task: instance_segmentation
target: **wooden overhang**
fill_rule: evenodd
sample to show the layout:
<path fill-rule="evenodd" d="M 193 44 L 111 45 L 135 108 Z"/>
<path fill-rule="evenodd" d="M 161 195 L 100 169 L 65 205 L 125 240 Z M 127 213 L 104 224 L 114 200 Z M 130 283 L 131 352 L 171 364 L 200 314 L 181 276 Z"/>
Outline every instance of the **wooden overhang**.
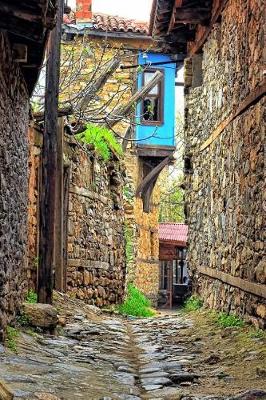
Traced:
<path fill-rule="evenodd" d="M 0 20 L 0 30 L 7 32 L 12 46 L 15 60 L 19 63 L 28 88 L 29 94 L 31 94 L 38 78 L 40 68 L 42 64 L 43 60 L 45 46 L 47 41 L 48 33 L 55 25 L 55 18 L 58 0 L 27 0 L 23 1 L 19 0 L 0 0 L 1 17 Z"/>
<path fill-rule="evenodd" d="M 212 26 L 218 19 L 225 4 L 226 0 L 154 0 L 153 3 L 150 22 L 150 33 L 154 39 L 165 41 L 175 53 L 194 54 L 200 51 L 205 41 Z"/>

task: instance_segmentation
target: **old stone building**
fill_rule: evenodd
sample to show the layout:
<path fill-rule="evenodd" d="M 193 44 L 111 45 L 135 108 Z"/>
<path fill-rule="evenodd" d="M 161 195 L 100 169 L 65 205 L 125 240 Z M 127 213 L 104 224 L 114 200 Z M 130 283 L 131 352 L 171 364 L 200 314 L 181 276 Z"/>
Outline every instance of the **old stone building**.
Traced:
<path fill-rule="evenodd" d="M 110 160 L 104 161 L 91 146 L 83 145 L 73 137 L 66 134 L 64 138 L 64 239 L 65 256 L 63 271 L 64 288 L 71 296 L 99 306 L 120 302 L 123 298 L 125 282 L 125 253 L 123 223 L 124 219 L 122 189 L 124 177 L 124 167 L 118 157 L 112 152 Z M 28 278 L 30 286 L 36 291 L 36 271 L 38 267 L 38 244 L 39 228 L 38 205 L 42 189 L 39 178 L 41 169 L 42 149 L 42 131 L 39 126 L 30 127 L 30 180 L 29 213 Z M 57 267 L 55 259 L 55 268 Z"/>
<path fill-rule="evenodd" d="M 123 190 L 125 218 L 124 228 L 126 244 L 127 278 L 129 282 L 133 282 L 148 296 L 156 303 L 158 295 L 159 281 L 159 248 L 158 231 L 159 187 L 155 185 L 159 172 L 152 178 L 150 186 L 146 185 L 145 191 L 149 189 L 148 198 L 146 209 L 144 203 L 144 198 L 138 190 L 146 176 L 164 159 L 173 153 L 174 146 L 172 142 L 174 137 L 173 125 L 170 130 L 163 129 L 164 135 L 171 139 L 171 146 L 165 146 L 162 154 L 158 153 L 162 146 L 161 142 L 149 147 L 149 143 L 144 142 L 145 137 L 139 137 L 142 133 L 136 133 L 137 128 L 135 118 L 135 107 L 132 107 L 130 118 L 122 120 L 112 128 L 116 137 L 123 144 L 126 173 L 125 186 Z M 123 18 L 94 13 L 88 15 L 81 10 L 87 10 L 87 4 L 80 0 L 78 5 L 75 22 L 63 24 L 64 40 L 63 48 L 67 49 L 73 46 L 78 53 L 85 44 L 94 52 L 94 57 L 105 62 L 116 57 L 120 57 L 123 68 L 117 67 L 97 94 L 97 98 L 92 106 L 96 107 L 107 102 L 109 113 L 118 104 L 127 104 L 132 95 L 142 84 L 140 77 L 142 71 L 137 68 L 139 64 L 145 61 L 140 59 L 140 53 L 149 51 L 160 52 L 158 45 L 153 43 L 148 33 L 148 28 L 147 24 Z M 84 76 L 80 75 L 76 82 L 76 89 L 79 90 L 85 87 Z M 84 73 L 90 70 L 93 66 L 92 56 L 85 64 Z M 173 72 L 170 79 L 174 79 L 175 69 L 175 63 L 173 63 Z M 122 90 L 123 95 L 119 97 L 115 94 Z M 162 56 L 161 65 L 166 60 L 166 56 Z M 146 133 L 146 137 L 152 137 L 154 133 Z M 174 91 L 174 83 L 169 92 Z M 171 118 L 174 119 L 174 115 L 170 112 Z M 163 121 L 156 125 L 164 125 Z M 158 136 L 162 136 L 161 129 Z M 157 129 L 154 125 L 151 130 Z M 165 107 L 165 120 L 167 120 Z M 102 123 L 107 123 L 103 118 Z M 165 75 L 169 74 L 166 69 Z M 67 73 L 65 68 L 63 73 Z"/>
<path fill-rule="evenodd" d="M 153 3 L 153 15 L 151 27 L 154 37 L 163 36 L 172 46 L 172 51 L 186 53 L 185 66 L 185 126 L 186 144 L 185 165 L 186 205 L 187 219 L 189 226 L 189 265 L 193 274 L 194 290 L 203 298 L 206 305 L 244 317 L 261 327 L 265 327 L 266 309 L 266 262 L 264 252 L 265 232 L 263 228 L 265 212 L 263 208 L 265 189 L 265 171 L 264 158 L 265 128 L 263 118 L 265 110 L 265 78 L 263 74 L 264 18 L 265 5 L 262 1 L 240 0 L 199 2 L 202 7 L 193 9 L 189 1 L 176 2 L 174 9 L 168 1 L 158 0 Z M 161 17 L 162 7 L 165 11 Z"/>
<path fill-rule="evenodd" d="M 7 2 L 1 7 L 0 36 L 0 174 L 0 340 L 3 339 L 6 325 L 12 321 L 22 301 L 27 286 L 25 269 L 27 264 L 27 233 L 28 167 L 28 149 L 27 134 L 29 115 L 29 98 L 38 75 L 38 69 L 41 64 L 47 35 L 54 22 L 54 2 L 29 1 L 17 6 L 17 13 L 13 13 L 12 6 Z"/>

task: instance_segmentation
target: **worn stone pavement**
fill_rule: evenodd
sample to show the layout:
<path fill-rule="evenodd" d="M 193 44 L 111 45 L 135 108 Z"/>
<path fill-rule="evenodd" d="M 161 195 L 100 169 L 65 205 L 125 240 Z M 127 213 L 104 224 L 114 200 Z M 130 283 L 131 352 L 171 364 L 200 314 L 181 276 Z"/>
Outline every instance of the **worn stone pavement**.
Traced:
<path fill-rule="evenodd" d="M 199 356 L 196 349 L 194 353 L 189 352 L 184 345 L 170 343 L 169 338 L 177 336 L 180 331 L 192 325 L 190 320 L 185 317 L 174 314 L 165 314 L 156 318 L 142 319 L 127 319 L 116 316 L 98 316 L 97 311 L 92 319 L 85 310 L 80 310 L 68 320 L 64 328 L 56 335 L 20 333 L 17 354 L 0 347 L 0 380 L 4 381 L 15 395 L 14 399 L 69 400 L 104 400 L 173 399 L 194 400 L 228 399 L 227 396 L 210 396 L 201 395 L 200 381 L 202 372 L 198 368 L 193 370 L 193 363 Z M 252 397 L 230 397 L 230 399 L 266 399 L 266 392 L 259 391 Z"/>

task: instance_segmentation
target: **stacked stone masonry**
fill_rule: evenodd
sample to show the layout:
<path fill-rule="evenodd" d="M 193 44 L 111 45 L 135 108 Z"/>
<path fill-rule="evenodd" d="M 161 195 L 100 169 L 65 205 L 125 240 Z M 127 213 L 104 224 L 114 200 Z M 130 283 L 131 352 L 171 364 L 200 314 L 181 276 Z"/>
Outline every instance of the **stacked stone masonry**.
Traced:
<path fill-rule="evenodd" d="M 26 254 L 27 244 L 27 214 L 28 184 L 27 178 L 28 164 L 27 133 L 28 121 L 28 95 L 25 83 L 18 65 L 12 60 L 12 50 L 7 35 L 0 31 L 0 158 L 0 340 L 3 339 L 5 328 L 13 319 L 23 299 L 24 294 L 27 289 L 27 284 L 25 271 L 27 262 Z"/>
<path fill-rule="evenodd" d="M 86 152 L 75 146 L 66 144 L 66 152 L 69 156 L 72 152 L 71 161 L 71 172 L 69 196 L 68 233 L 68 256 L 67 279 L 67 289 L 70 295 L 82 299 L 91 304 L 102 306 L 121 302 L 124 294 L 125 276 L 124 216 L 122 190 L 124 172 L 120 162 L 114 158 L 107 163 L 97 158 L 93 152 Z"/>
<path fill-rule="evenodd" d="M 192 68 L 193 60 L 186 60 L 185 85 L 186 90 L 185 103 L 186 124 L 185 129 L 187 146 L 186 152 L 191 161 L 190 169 L 186 176 L 188 222 L 190 227 L 189 244 L 189 264 L 193 274 L 195 288 L 209 306 L 237 314 L 253 322 L 260 327 L 265 327 L 266 309 L 265 298 L 210 277 L 198 272 L 202 268 L 211 268 L 217 272 L 221 271 L 231 276 L 262 285 L 266 283 L 266 261 L 264 251 L 265 240 L 263 222 L 265 218 L 265 175 L 264 156 L 265 129 L 263 115 L 265 108 L 265 98 L 258 99 L 222 129 L 220 134 L 206 146 L 202 146 L 218 126 L 236 110 L 241 103 L 263 83 L 263 45 L 264 41 L 263 24 L 264 7 L 262 1 L 244 0 L 237 2 L 229 0 L 221 16 L 221 22 L 215 25 L 203 48 L 202 61 L 202 85 L 193 88 Z"/>

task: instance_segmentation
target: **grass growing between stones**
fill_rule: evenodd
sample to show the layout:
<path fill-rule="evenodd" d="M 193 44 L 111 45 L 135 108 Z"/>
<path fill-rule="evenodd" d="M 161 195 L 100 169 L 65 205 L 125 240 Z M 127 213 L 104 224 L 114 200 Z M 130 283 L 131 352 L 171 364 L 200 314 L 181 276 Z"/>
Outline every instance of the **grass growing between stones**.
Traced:
<path fill-rule="evenodd" d="M 222 313 L 218 313 L 217 317 L 215 318 L 217 323 L 221 328 L 236 327 L 243 327 L 245 324 L 243 320 L 236 316 L 232 314 L 228 314 L 221 312 Z"/>
<path fill-rule="evenodd" d="M 151 308 L 151 304 L 150 300 L 145 297 L 144 294 L 139 291 L 134 285 L 130 284 L 128 286 L 128 291 L 127 296 L 125 300 L 122 304 L 118 306 L 118 310 L 120 314 L 124 315 L 140 317 L 150 317 L 155 315 L 155 311 Z"/>
<path fill-rule="evenodd" d="M 16 339 L 17 339 L 19 335 L 19 331 L 16 329 L 10 326 L 7 326 L 6 337 L 6 344 L 8 348 L 14 352 L 17 352 L 17 343 Z"/>
<path fill-rule="evenodd" d="M 203 301 L 197 296 L 194 295 L 192 296 L 184 302 L 184 311 L 188 312 L 195 311 L 199 310 L 203 305 Z"/>

